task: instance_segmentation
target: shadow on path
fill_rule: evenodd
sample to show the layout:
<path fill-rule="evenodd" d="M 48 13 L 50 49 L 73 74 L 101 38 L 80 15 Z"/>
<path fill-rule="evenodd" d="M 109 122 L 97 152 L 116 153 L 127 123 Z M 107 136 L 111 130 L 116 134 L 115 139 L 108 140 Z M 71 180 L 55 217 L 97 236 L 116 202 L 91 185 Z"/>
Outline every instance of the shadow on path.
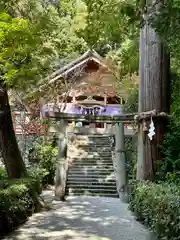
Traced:
<path fill-rule="evenodd" d="M 51 240 L 125 240 L 153 240 L 155 239 L 149 231 L 139 223 L 135 219 L 127 209 L 127 204 L 121 203 L 119 199 L 112 198 L 78 196 L 74 197 L 69 197 L 66 202 L 60 202 L 52 201 L 52 210 L 34 214 L 27 223 L 22 226 L 11 235 L 3 239 L 10 240 Z M 52 199 L 53 193 L 52 191 L 45 191 L 44 194 L 46 199 Z"/>

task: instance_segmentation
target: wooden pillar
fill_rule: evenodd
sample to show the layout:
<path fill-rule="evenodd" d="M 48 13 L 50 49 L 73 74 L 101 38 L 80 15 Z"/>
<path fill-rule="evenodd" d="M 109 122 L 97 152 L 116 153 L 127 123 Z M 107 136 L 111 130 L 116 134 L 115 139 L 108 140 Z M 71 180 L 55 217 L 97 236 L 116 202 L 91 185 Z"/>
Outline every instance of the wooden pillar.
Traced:
<path fill-rule="evenodd" d="M 122 123 L 117 123 L 116 126 L 116 144 L 115 148 L 116 156 L 116 178 L 117 188 L 119 195 L 120 199 L 123 201 L 127 200 L 126 199 L 127 182 L 126 171 L 125 155 L 124 136 L 124 124 Z"/>
<path fill-rule="evenodd" d="M 147 12 L 144 16 L 144 23 L 140 30 L 140 74 L 139 97 L 139 113 L 144 112 L 151 111 L 155 109 L 160 112 L 168 113 L 170 104 L 170 91 L 169 68 L 170 63 L 169 60 L 169 55 L 166 51 L 165 47 L 162 42 L 160 38 L 153 28 L 149 22 L 149 15 L 153 13 L 148 8 Z M 153 179 L 156 165 L 156 161 L 161 159 L 162 157 L 158 148 L 162 143 L 166 125 L 166 121 L 157 117 L 154 121 L 155 127 L 155 135 L 152 141 L 149 140 L 147 133 L 143 131 L 143 124 L 142 120 L 139 124 L 138 145 L 137 174 L 137 180 L 149 180 Z M 149 128 L 150 119 L 147 119 L 145 123 L 146 123 L 148 128 Z"/>

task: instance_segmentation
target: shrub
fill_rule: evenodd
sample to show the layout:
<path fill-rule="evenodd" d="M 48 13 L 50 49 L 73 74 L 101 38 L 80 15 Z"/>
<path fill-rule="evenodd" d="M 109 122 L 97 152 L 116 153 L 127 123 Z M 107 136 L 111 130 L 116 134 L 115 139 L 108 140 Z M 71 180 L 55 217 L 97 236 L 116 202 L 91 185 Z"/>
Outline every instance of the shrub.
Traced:
<path fill-rule="evenodd" d="M 56 170 L 57 156 L 58 151 L 56 147 L 52 147 L 51 145 L 45 145 L 43 146 L 42 146 L 39 152 L 39 159 L 40 159 L 39 163 L 39 167 L 46 170 L 49 173 L 43 178 L 44 183 L 51 184 L 55 183 L 54 182 L 55 170 Z"/>
<path fill-rule="evenodd" d="M 178 185 L 164 183 L 158 184 L 147 182 L 143 183 L 134 183 L 131 185 L 130 204 L 130 208 L 135 214 L 137 218 L 152 229 L 157 235 L 158 239 L 169 240 L 180 240 L 180 190 Z"/>
<path fill-rule="evenodd" d="M 41 144 L 36 144 L 36 145 L 33 151 L 34 160 L 30 160 L 34 162 L 34 165 L 35 173 L 37 173 L 37 169 L 35 168 L 38 168 L 38 171 L 41 177 L 42 184 L 44 185 L 49 184 L 53 184 L 54 182 L 54 178 L 56 166 L 57 158 L 58 148 L 53 146 L 49 144 L 39 145 Z"/>
<path fill-rule="evenodd" d="M 36 181 L 31 179 L 18 179 L 20 180 L 8 181 L 8 185 L 3 189 L 0 189 L 0 235 L 2 235 L 10 231 L 15 227 L 25 221 L 30 214 L 32 213 L 36 206 L 36 200 L 34 196 L 34 194 L 36 190 Z"/>
<path fill-rule="evenodd" d="M 164 154 L 164 158 L 163 161 L 159 162 L 160 165 L 158 174 L 161 179 L 164 180 L 168 180 L 172 181 L 173 178 L 176 182 L 180 180 L 180 146 L 179 141 L 180 143 L 180 97 L 179 93 L 180 83 L 180 77 L 179 72 L 175 73 L 171 73 L 171 80 L 172 84 L 171 86 L 172 90 L 171 99 L 171 116 L 169 119 L 169 125 L 166 132 L 163 143 L 162 148 Z"/>
<path fill-rule="evenodd" d="M 37 165 L 33 166 L 28 169 L 28 176 L 35 180 L 37 183 L 37 192 L 40 194 L 42 192 L 42 188 L 46 186 L 47 183 L 46 178 L 49 174 L 49 172 L 45 169 L 41 167 L 40 167 Z"/>

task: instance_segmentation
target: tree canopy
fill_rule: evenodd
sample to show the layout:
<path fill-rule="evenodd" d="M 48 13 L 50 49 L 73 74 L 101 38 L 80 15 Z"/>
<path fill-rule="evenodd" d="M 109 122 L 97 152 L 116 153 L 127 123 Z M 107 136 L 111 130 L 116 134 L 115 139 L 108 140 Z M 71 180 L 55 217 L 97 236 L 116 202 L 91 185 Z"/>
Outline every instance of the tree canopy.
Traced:
<path fill-rule="evenodd" d="M 1 69 L 1 77 L 8 87 L 24 89 L 38 83 L 49 72 L 68 58 L 79 53 L 84 51 L 86 48 L 86 44 L 84 40 L 76 36 L 75 31 L 78 19 L 75 23 L 75 16 L 76 16 L 72 7 L 66 4 L 66 0 L 63 4 L 43 3 L 45 2 L 40 0 L 38 1 L 10 1 L 5 3 L 4 6 L 1 2 L 0 25 L 0 43 L 1 51 L 0 55 Z"/>
<path fill-rule="evenodd" d="M 139 28 L 142 23 L 142 16 L 147 8 L 145 1 L 141 0 L 125 1 L 121 0 L 91 1 L 82 0 L 76 1 L 73 0 L 69 1 L 65 0 L 61 1 L 56 0 L 52 1 L 36 0 L 0 0 L 0 26 L 1 30 L 0 39 L 1 52 L 0 54 L 1 78 L 5 82 L 7 86 L 17 89 L 26 89 L 27 91 L 43 83 L 46 75 L 55 69 L 81 54 L 88 48 L 94 48 L 102 55 L 111 59 L 117 67 L 117 75 L 119 80 L 128 79 L 132 74 L 138 75 L 139 52 Z M 179 72 L 178 65 L 180 52 L 179 41 L 179 35 L 180 29 L 179 22 L 179 11 L 180 5 L 178 1 L 175 0 L 171 1 L 164 1 L 158 12 L 150 22 L 163 40 L 171 54 L 171 66 L 174 71 Z"/>

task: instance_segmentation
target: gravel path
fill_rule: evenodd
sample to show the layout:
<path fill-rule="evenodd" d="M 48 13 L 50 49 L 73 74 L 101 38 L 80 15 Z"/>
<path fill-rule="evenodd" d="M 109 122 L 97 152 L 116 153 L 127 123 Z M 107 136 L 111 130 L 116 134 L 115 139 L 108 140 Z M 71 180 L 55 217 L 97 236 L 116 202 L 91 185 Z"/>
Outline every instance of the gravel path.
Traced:
<path fill-rule="evenodd" d="M 52 210 L 35 214 L 29 219 L 27 223 L 22 226 L 11 235 L 8 237 L 4 238 L 4 240 L 78 240 L 153 240 L 155 239 L 150 232 L 134 219 L 132 215 L 127 209 L 127 204 L 121 203 L 119 199 L 99 197 L 88 197 L 83 196 L 79 197 L 69 197 L 66 202 L 60 202 L 52 201 Z M 45 191 L 44 194 L 45 198 L 51 200 L 53 195 L 53 191 Z"/>

